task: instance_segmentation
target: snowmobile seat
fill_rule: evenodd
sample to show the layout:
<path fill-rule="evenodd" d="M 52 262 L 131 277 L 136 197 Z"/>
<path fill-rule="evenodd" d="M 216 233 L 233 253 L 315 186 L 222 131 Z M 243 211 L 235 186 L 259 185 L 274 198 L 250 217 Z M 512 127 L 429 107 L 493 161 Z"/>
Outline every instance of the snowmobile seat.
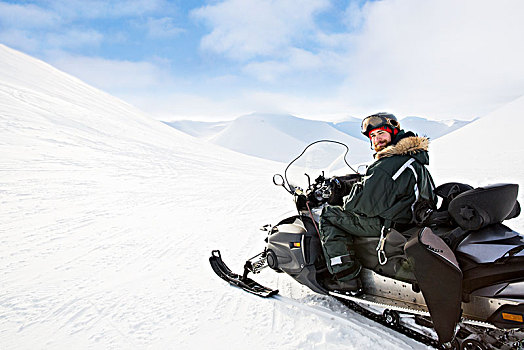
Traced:
<path fill-rule="evenodd" d="M 502 263 L 484 264 L 480 264 L 463 272 L 464 276 L 463 287 L 465 298 L 470 294 L 477 290 L 502 283 L 524 281 L 524 271 L 522 267 L 524 263 L 524 257 L 515 257 Z"/>
<path fill-rule="evenodd" d="M 453 220 L 464 230 L 478 230 L 491 224 L 498 223 L 508 219 L 516 217 L 520 214 L 520 206 L 517 200 L 518 188 L 518 184 L 496 184 L 488 186 L 472 189 L 461 193 L 452 199 L 449 204 L 448 211 Z"/>
<path fill-rule="evenodd" d="M 364 237 L 354 236 L 354 241 L 353 245 L 356 253 L 357 258 L 363 267 L 370 269 L 381 275 L 412 283 L 417 282 L 411 266 L 404 251 L 404 247 L 410 237 L 414 235 L 421 228 L 415 227 L 406 231 L 400 232 L 392 228 L 387 235 L 384 248 L 387 259 L 387 263 L 384 265 L 379 264 L 376 248 L 379 242 L 380 237 Z"/>
<path fill-rule="evenodd" d="M 420 229 L 419 233 L 410 239 L 405 246 L 406 254 L 414 266 L 414 272 L 430 313 L 435 329 L 441 343 L 448 343 L 453 341 L 455 334 L 455 328 L 460 319 L 462 296 L 462 279 L 463 275 L 456 258 L 452 251 L 442 239 L 433 233 L 429 227 Z"/>
<path fill-rule="evenodd" d="M 524 240 L 519 233 L 502 224 L 498 223 L 483 228 L 470 234 L 460 243 L 455 251 L 456 256 L 459 262 L 464 275 L 463 288 L 465 296 L 479 289 L 491 286 L 499 283 L 511 281 L 524 281 L 524 271 L 522 268 L 524 261 Z"/>

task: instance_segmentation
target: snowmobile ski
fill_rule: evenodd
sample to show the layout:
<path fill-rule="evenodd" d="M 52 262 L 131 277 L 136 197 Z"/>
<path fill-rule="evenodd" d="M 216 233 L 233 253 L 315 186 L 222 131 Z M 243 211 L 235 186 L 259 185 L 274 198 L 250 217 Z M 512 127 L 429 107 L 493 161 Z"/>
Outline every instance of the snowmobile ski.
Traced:
<path fill-rule="evenodd" d="M 274 290 L 266 287 L 247 277 L 246 272 L 243 276 L 232 272 L 223 261 L 219 250 L 213 250 L 210 258 L 209 259 L 211 265 L 216 274 L 221 278 L 229 283 L 242 289 L 248 292 L 264 298 L 271 297 L 278 294 L 279 290 Z"/>

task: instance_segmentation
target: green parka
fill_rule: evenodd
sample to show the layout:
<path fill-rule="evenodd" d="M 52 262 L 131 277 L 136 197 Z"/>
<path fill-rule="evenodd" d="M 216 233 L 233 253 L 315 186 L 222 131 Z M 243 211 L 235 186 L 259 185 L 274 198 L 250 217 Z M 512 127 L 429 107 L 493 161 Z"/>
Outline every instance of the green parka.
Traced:
<path fill-rule="evenodd" d="M 389 227 L 396 224 L 408 224 L 413 222 L 413 207 L 416 201 L 424 200 L 436 208 L 437 198 L 433 192 L 434 184 L 430 174 L 425 166 L 429 164 L 428 148 L 429 140 L 424 137 L 419 137 L 410 132 L 401 131 L 395 139 L 396 143 L 389 146 L 375 154 L 375 162 L 368 168 L 361 184 L 355 185 L 349 195 L 345 197 L 343 207 L 327 206 L 322 213 L 320 223 L 321 238 L 324 252 L 330 272 L 338 276 L 352 278 L 360 271 L 360 265 L 354 260 L 354 253 L 351 248 L 353 241 L 352 236 L 379 237 L 383 226 Z"/>

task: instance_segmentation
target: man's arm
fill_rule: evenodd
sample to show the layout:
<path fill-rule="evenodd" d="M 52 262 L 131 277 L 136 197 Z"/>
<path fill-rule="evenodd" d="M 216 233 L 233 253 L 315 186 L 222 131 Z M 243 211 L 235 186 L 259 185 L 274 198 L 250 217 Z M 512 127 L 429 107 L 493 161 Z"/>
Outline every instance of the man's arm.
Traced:
<path fill-rule="evenodd" d="M 362 216 L 369 217 L 373 217 L 378 216 L 389 208 L 394 204 L 395 198 L 392 194 L 395 184 L 391 177 L 380 168 L 376 168 L 364 178 L 363 184 L 360 191 L 355 191 L 349 196 L 345 197 L 344 210 L 349 211 Z"/>

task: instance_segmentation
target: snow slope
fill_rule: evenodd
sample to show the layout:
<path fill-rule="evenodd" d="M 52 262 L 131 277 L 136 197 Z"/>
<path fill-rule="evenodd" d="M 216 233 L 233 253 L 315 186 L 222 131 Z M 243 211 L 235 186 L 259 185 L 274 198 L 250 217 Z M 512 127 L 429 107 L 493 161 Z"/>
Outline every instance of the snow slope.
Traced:
<path fill-rule="evenodd" d="M 471 174 L 473 178 L 480 174 L 485 175 L 478 178 L 483 180 L 486 176 L 491 181 L 510 180 L 521 180 L 524 167 L 524 160 L 522 156 L 524 149 L 524 144 L 518 127 L 524 115 L 524 96 L 523 96 L 466 126 L 432 142 L 432 170 L 443 174 L 451 174 L 455 172 Z"/>
<path fill-rule="evenodd" d="M 524 205 L 524 157 L 524 144 L 518 127 L 524 116 L 524 96 L 459 129 L 432 142 L 430 148 L 430 169 L 437 184 L 453 181 L 467 183 L 475 187 L 498 183 L 516 183 L 521 186 L 518 199 L 520 203 Z M 512 228 L 518 228 L 520 232 L 524 232 L 524 214 L 508 223 Z"/>
<path fill-rule="evenodd" d="M 0 282 L 0 349 L 7 349 L 317 349 L 423 349 L 421 345 L 349 312 L 332 299 L 311 293 L 285 276 L 269 272 L 260 275 L 261 282 L 281 290 L 279 299 L 263 300 L 223 283 L 210 269 L 208 260 L 211 250 L 219 248 L 232 269 L 242 269 L 243 261 L 262 250 L 264 235 L 257 229 L 293 207 L 285 191 L 271 184 L 272 173 L 283 171 L 284 164 L 257 159 L 217 147 L 186 135 L 150 118 L 126 103 L 88 86 L 42 62 L 0 45 Z"/>
<path fill-rule="evenodd" d="M 166 124 L 185 133 L 195 137 L 200 138 L 207 139 L 212 137 L 227 127 L 230 123 L 229 121 L 217 122 L 203 122 L 187 120 L 179 120 L 181 121 L 163 122 Z"/>

